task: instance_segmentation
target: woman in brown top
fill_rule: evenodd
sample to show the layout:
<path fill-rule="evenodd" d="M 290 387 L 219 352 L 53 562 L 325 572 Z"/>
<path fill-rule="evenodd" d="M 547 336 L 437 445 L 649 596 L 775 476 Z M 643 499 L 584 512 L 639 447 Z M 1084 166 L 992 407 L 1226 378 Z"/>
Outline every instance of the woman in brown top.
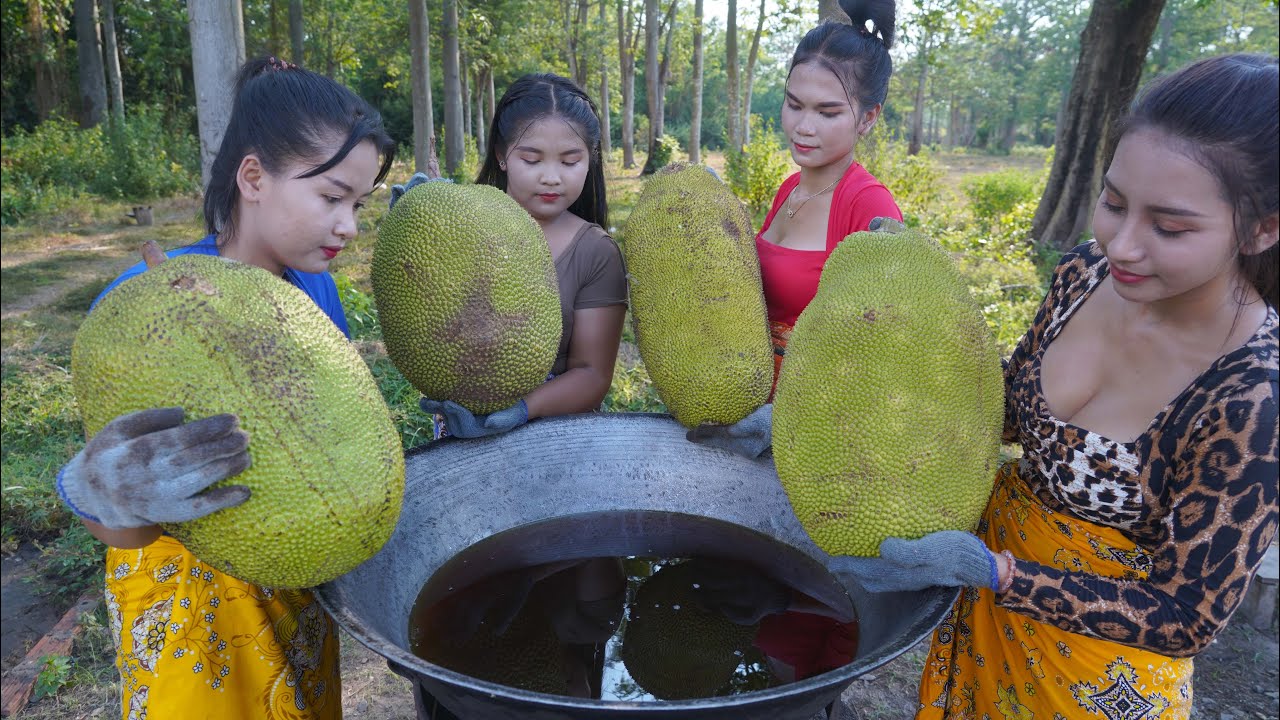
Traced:
<path fill-rule="evenodd" d="M 599 406 L 610 386 L 626 309 L 626 278 L 619 249 L 607 233 L 607 208 L 598 112 L 589 97 L 568 79 L 552 74 L 529 74 L 513 83 L 495 108 L 485 160 L 476 182 L 498 187 L 518 202 L 542 227 L 558 273 L 563 325 L 561 344 L 548 381 L 509 408 L 478 417 L 456 403 L 423 399 L 420 404 L 425 412 L 442 415 L 449 435 L 471 438 L 506 432 L 534 418 L 590 411 Z"/>
<path fill-rule="evenodd" d="M 1105 177 L 1094 219 L 1095 239 L 1064 256 L 1036 320 L 1007 363 L 1006 441 L 1020 443 L 1024 457 L 1003 467 L 976 536 L 951 530 L 915 540 L 886 539 L 879 559 L 839 558 L 871 590 L 901 590 L 940 584 L 968 586 L 951 617 L 938 628 L 921 685 L 919 718 L 1006 717 L 1186 718 L 1190 713 L 1192 658 L 1206 647 L 1236 609 L 1277 528 L 1277 270 L 1280 80 L 1275 57 L 1236 54 L 1200 61 L 1152 85 L 1135 104 Z"/>

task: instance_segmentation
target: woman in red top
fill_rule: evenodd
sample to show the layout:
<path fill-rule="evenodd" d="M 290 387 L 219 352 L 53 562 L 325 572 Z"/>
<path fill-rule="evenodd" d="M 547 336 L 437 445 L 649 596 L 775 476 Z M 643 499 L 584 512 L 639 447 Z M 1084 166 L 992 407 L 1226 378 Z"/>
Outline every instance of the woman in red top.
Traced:
<path fill-rule="evenodd" d="M 799 44 L 791 62 L 781 123 L 799 171 L 783 181 L 756 241 L 775 355 L 774 386 L 793 324 L 814 297 L 825 262 L 837 244 L 851 233 L 867 230 L 875 218 L 903 219 L 890 191 L 855 160 L 855 145 L 879 119 L 893 67 L 888 52 L 894 38 L 894 2 L 890 0 L 840 0 L 841 8 L 851 17 L 852 25 L 827 21 L 807 33 Z M 856 653 L 857 623 L 762 575 L 737 569 L 725 573 L 724 583 L 707 582 L 703 604 L 741 622 L 761 624 L 754 644 L 769 657 L 772 670 L 785 681 L 798 680 L 848 664 Z M 691 430 L 688 438 L 756 457 L 769 446 L 772 405 L 767 404 L 733 427 L 705 426 Z"/>
<path fill-rule="evenodd" d="M 769 319 L 775 347 L 775 382 L 792 325 L 814 296 L 824 264 L 837 243 L 851 233 L 866 230 L 876 216 L 901 220 L 901 213 L 888 190 L 855 160 L 855 145 L 879 120 L 893 66 L 888 51 L 894 36 L 894 2 L 881 0 L 841 0 L 841 6 L 850 17 L 853 25 L 826 21 L 805 35 L 791 61 L 781 122 L 794 161 L 802 169 L 783 181 L 756 241 Z"/>

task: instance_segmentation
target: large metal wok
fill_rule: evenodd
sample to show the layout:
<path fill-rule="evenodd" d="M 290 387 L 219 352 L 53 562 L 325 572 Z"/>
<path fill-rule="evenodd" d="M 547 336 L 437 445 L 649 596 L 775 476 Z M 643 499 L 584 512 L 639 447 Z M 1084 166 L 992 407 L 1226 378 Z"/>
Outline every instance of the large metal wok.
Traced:
<path fill-rule="evenodd" d="M 568 720 L 638 718 L 804 720 L 832 703 L 854 678 L 884 664 L 915 644 L 942 620 L 956 597 L 956 590 L 935 588 L 920 592 L 872 594 L 846 578 L 838 582 L 822 568 L 828 556 L 814 546 L 794 516 L 769 459 L 755 461 L 686 441 L 684 428 L 665 415 L 623 413 L 580 415 L 537 421 L 501 436 L 479 440 L 445 440 L 408 453 L 405 504 L 394 535 L 377 555 L 353 571 L 319 588 L 318 599 L 347 632 L 412 676 L 451 711 L 468 720 Z M 558 560 L 615 555 L 747 557 L 766 571 L 836 608 L 853 604 L 860 619 L 859 653 L 853 662 L 842 668 L 789 685 L 734 696 L 670 702 L 597 701 L 530 692 L 472 678 L 422 660 L 409 651 L 408 616 L 426 580 L 459 552 L 497 533 L 541 521 L 583 514 L 602 518 L 575 531 L 533 540 L 496 559 L 486 572 Z M 775 542 L 791 546 L 812 561 L 797 562 L 795 552 L 780 561 Z"/>

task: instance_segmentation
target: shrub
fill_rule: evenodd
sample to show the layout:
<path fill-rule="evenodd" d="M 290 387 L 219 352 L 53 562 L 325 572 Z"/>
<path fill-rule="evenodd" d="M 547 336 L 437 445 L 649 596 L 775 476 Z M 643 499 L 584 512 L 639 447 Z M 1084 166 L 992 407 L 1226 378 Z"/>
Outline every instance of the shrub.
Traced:
<path fill-rule="evenodd" d="M 926 153 L 908 155 L 906 144 L 891 138 L 884 123 L 877 123 L 861 142 L 857 151 L 857 158 L 867 170 L 889 189 L 902 212 L 908 225 L 919 225 L 922 217 L 930 213 L 935 213 L 942 196 L 942 180 L 946 170 Z"/>
<path fill-rule="evenodd" d="M 20 128 L 3 140 L 3 207 L 0 219 L 6 226 L 25 220 L 54 215 L 94 195 L 106 199 L 148 200 L 198 190 L 198 145 L 196 139 L 181 127 L 167 128 L 160 110 L 139 106 L 123 121 L 110 120 L 97 128 L 81 129 L 66 119 L 52 118 L 29 132 Z"/>
<path fill-rule="evenodd" d="M 740 151 L 726 150 L 726 169 L 727 181 L 734 193 L 748 205 L 757 225 L 761 223 L 779 187 L 786 176 L 788 168 L 787 157 L 771 122 L 765 123 L 759 115 L 751 115 L 750 120 L 750 142 L 743 146 Z"/>
<path fill-rule="evenodd" d="M 1043 176 L 1028 172 L 1009 169 L 972 176 L 962 181 L 962 189 L 968 200 L 970 212 L 980 228 L 989 232 L 1020 204 L 1037 202 L 1043 186 Z"/>
<path fill-rule="evenodd" d="M 671 163 L 674 158 L 682 151 L 681 145 L 678 139 L 671 135 L 665 133 L 656 139 L 652 150 L 651 165 L 655 171 L 662 168 Z"/>

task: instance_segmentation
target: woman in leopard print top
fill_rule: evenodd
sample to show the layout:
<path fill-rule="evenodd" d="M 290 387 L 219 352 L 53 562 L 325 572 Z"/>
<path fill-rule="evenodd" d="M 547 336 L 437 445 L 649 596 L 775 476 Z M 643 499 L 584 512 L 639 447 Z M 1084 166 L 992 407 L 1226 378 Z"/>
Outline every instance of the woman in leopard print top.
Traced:
<path fill-rule="evenodd" d="M 1276 294 L 1280 137 L 1277 63 L 1274 57 L 1237 55 L 1201 60 L 1154 84 L 1136 101 L 1108 170 L 1094 216 L 1095 239 L 1064 256 L 1034 323 L 1006 365 L 1006 441 L 1021 444 L 1024 456 L 1002 468 L 976 536 L 951 530 L 911 541 L 890 538 L 881 546 L 881 558 L 856 568 L 870 589 L 907 589 L 942 583 L 968 586 L 949 619 L 937 630 L 921 684 L 919 718 L 1013 717 L 1187 718 L 1191 708 L 1192 657 L 1205 648 L 1235 610 L 1277 529 L 1277 333 Z"/>

